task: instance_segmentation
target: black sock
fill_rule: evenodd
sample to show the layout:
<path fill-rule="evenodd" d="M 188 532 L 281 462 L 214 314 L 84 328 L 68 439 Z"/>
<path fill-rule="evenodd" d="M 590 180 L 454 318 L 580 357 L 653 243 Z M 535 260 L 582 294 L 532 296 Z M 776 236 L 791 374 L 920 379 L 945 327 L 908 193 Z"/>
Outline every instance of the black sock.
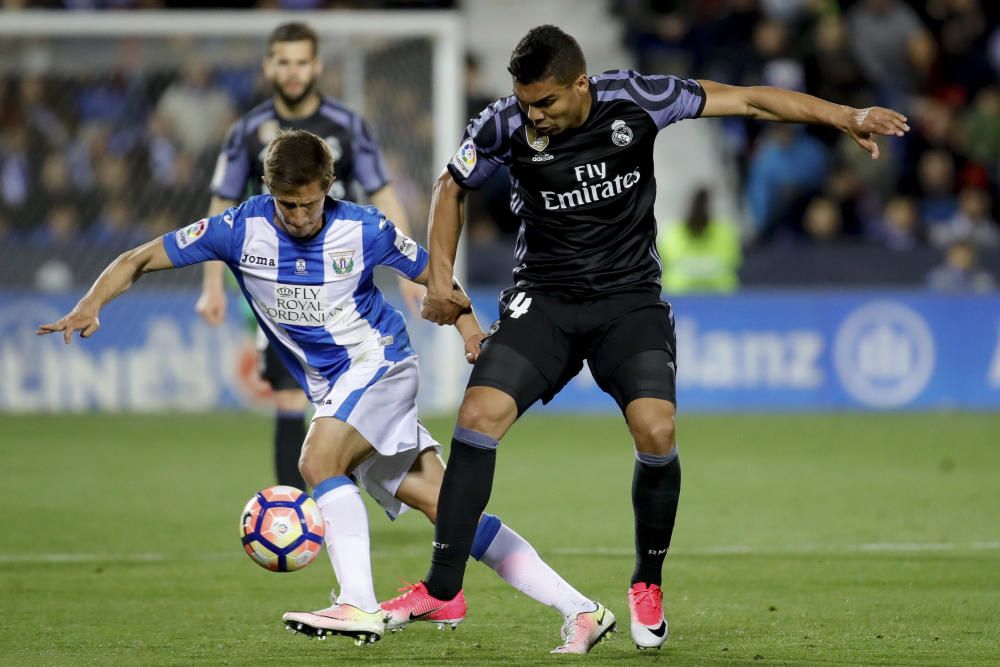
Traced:
<path fill-rule="evenodd" d="M 497 441 L 482 434 L 458 427 L 451 443 L 451 450 L 438 501 L 432 564 L 424 582 L 430 595 L 440 600 L 452 600 L 462 588 L 465 569 L 481 514 L 485 509 L 490 496 L 495 468 Z"/>
<path fill-rule="evenodd" d="M 306 484 L 299 471 L 298 464 L 302 445 L 306 435 L 306 430 L 303 413 L 277 413 L 274 437 L 274 454 L 275 470 L 278 484 L 292 486 L 302 490 L 306 490 Z"/>
<path fill-rule="evenodd" d="M 636 566 L 631 579 L 632 585 L 638 582 L 660 585 L 662 580 L 662 567 L 670 543 L 678 505 L 681 483 L 681 471 L 679 457 L 675 454 L 662 457 L 642 454 L 636 454 L 642 459 L 635 462 L 632 495 L 635 523 Z"/>

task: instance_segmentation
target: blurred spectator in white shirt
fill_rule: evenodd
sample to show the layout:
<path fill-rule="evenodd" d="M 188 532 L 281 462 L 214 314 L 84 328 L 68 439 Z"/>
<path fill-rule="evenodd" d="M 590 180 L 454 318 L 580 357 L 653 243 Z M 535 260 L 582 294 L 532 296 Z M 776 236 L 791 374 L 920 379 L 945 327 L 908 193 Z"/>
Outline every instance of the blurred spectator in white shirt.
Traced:
<path fill-rule="evenodd" d="M 233 109 L 228 95 L 211 85 L 208 69 L 199 61 L 189 61 L 183 68 L 181 78 L 169 86 L 159 101 L 156 111 L 169 125 L 173 135 L 184 149 L 197 155 L 209 149 L 216 149 L 222 141 L 227 128 L 233 120 Z"/>

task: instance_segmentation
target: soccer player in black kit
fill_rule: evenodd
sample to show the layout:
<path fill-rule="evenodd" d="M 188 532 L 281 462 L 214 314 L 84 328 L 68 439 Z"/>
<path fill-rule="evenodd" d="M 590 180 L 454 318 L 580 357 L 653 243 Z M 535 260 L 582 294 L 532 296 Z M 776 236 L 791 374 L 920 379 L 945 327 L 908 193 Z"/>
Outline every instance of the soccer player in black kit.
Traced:
<path fill-rule="evenodd" d="M 852 109 L 799 93 L 767 87 L 737 87 L 706 81 L 617 70 L 589 77 L 579 43 L 553 25 L 533 28 L 517 45 L 510 60 L 514 94 L 491 105 L 469 124 L 459 150 L 435 184 L 429 238 L 430 278 L 423 316 L 439 324 L 453 323 L 460 311 L 450 300 L 454 257 L 462 224 L 464 191 L 478 187 L 500 164 L 510 165 L 513 211 L 522 221 L 515 252 L 514 286 L 501 294 L 501 318 L 483 345 L 461 406 L 439 501 L 431 568 L 422 585 L 410 593 L 416 615 L 439 608 L 459 592 L 478 519 L 489 499 L 498 443 L 512 423 L 537 400 L 550 400 L 587 362 L 598 385 L 615 399 L 623 413 L 634 442 L 635 456 L 632 496 L 635 520 L 636 563 L 628 591 L 632 638 L 639 649 L 660 647 L 668 635 L 662 603 L 661 576 L 677 510 L 682 475 L 675 438 L 675 333 L 671 306 L 660 299 L 660 267 L 655 247 L 653 143 L 658 131 L 687 118 L 742 115 L 765 120 L 827 124 L 846 132 L 876 159 L 879 151 L 872 134 L 901 135 L 908 130 L 904 116 L 884 108 Z M 595 618 L 590 628 L 579 628 L 597 641 L 603 632 Z"/>
<path fill-rule="evenodd" d="M 306 23 L 292 22 L 275 27 L 268 39 L 268 52 L 263 61 L 263 71 L 273 90 L 272 98 L 245 113 L 230 129 L 218 159 L 211 186 L 212 196 L 208 217 L 221 213 L 250 196 L 263 193 L 263 162 L 269 143 L 285 128 L 308 130 L 325 140 L 333 153 L 336 178 L 329 194 L 336 199 L 355 199 L 348 187 L 359 186 L 375 205 L 407 236 L 411 235 L 404 210 L 391 185 L 380 149 L 361 117 L 334 98 L 320 94 L 315 85 L 322 69 L 316 33 Z M 274 438 L 274 458 L 277 483 L 304 489 L 305 485 L 298 468 L 299 456 L 306 433 L 304 417 L 309 401 L 265 337 L 259 334 L 260 374 L 272 387 L 276 411 Z M 202 293 L 195 308 L 209 324 L 220 324 L 225 317 L 224 265 L 220 262 L 205 263 Z M 400 293 L 410 309 L 416 312 L 423 297 L 423 288 L 401 278 L 399 285 Z"/>

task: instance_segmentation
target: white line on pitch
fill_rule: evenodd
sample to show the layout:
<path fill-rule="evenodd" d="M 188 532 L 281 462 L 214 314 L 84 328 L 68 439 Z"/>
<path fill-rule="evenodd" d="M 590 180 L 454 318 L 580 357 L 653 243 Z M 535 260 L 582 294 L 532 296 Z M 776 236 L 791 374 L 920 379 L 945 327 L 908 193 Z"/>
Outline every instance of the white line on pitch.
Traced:
<path fill-rule="evenodd" d="M 1000 550 L 1000 541 L 979 541 L 963 543 L 874 543 L 837 545 L 833 544 L 814 544 L 763 546 L 729 545 L 691 549 L 679 548 L 671 552 L 677 556 L 734 555 L 786 555 L 811 554 L 889 553 L 915 553 L 961 551 L 989 551 Z M 558 548 L 547 550 L 553 554 L 573 556 L 634 556 L 634 550 L 629 548 L 613 547 L 598 547 L 582 548 L 568 547 Z"/>
<path fill-rule="evenodd" d="M 738 555 L 775 555 L 877 553 L 919 553 L 969 551 L 1000 551 L 1000 541 L 977 541 L 960 543 L 876 543 L 832 545 L 813 544 L 766 546 L 726 545 L 694 549 L 677 548 L 673 553 L 677 556 Z M 123 554 L 75 553 L 0 554 L 0 563 L 93 563 L 97 562 L 124 563 L 194 561 L 219 561 L 239 559 L 243 551 L 235 548 L 231 551 L 200 553 L 145 553 Z M 633 549 L 618 547 L 558 547 L 544 550 L 547 553 L 563 556 L 634 556 Z M 412 556 L 424 553 L 424 549 L 406 548 L 380 551 L 383 555 L 391 554 Z"/>
<path fill-rule="evenodd" d="M 228 560 L 238 557 L 243 551 L 235 548 L 232 552 L 205 553 L 199 554 L 164 553 L 103 554 L 97 553 L 52 553 L 30 554 L 0 554 L 0 563 L 54 563 L 127 562 L 163 562 L 186 561 L 211 561 Z"/>

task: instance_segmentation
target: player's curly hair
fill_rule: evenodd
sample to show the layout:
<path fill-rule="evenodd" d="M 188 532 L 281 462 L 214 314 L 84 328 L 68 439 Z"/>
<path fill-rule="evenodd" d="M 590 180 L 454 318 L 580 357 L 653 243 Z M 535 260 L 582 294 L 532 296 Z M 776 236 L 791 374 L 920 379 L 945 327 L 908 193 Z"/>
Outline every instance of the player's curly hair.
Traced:
<path fill-rule="evenodd" d="M 294 129 L 283 129 L 269 145 L 264 161 L 264 182 L 270 192 L 286 192 L 318 181 L 324 191 L 328 191 L 334 180 L 334 159 L 328 144 L 322 138 L 306 130 Z"/>
<path fill-rule="evenodd" d="M 517 82 L 527 85 L 553 76 L 557 83 L 564 85 L 569 84 L 582 74 L 586 74 L 586 63 L 581 47 L 575 38 L 553 25 L 543 25 L 531 29 L 520 41 L 512 53 L 508 70 Z"/>

